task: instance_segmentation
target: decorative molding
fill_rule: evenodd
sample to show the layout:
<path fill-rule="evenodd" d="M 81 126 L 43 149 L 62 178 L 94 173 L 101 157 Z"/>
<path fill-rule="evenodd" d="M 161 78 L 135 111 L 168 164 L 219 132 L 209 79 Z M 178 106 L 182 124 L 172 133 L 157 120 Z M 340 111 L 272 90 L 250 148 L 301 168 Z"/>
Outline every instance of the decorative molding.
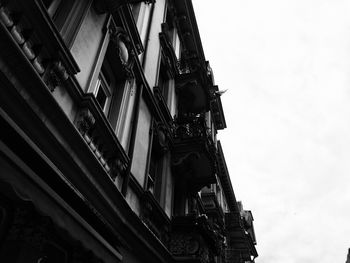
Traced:
<path fill-rule="evenodd" d="M 155 122 L 154 125 L 153 130 L 154 128 L 154 148 L 155 146 L 157 151 L 160 155 L 164 155 L 168 150 L 169 152 L 170 144 L 170 136 L 169 131 L 165 125 L 161 123 L 157 122 Z"/>
<path fill-rule="evenodd" d="M 127 168 L 127 162 L 122 160 L 121 155 L 116 154 L 112 154 L 113 157 L 109 157 L 109 154 L 105 150 L 105 145 L 100 139 L 99 135 L 96 135 L 94 127 L 96 124 L 96 119 L 88 108 L 82 108 L 79 112 L 75 121 L 75 125 L 83 137 L 85 141 L 92 151 L 97 159 L 105 170 L 108 173 L 112 180 L 115 180 L 117 176 L 120 176 L 124 174 Z"/>
<path fill-rule="evenodd" d="M 174 123 L 175 129 L 175 135 L 174 133 L 175 138 L 183 139 L 190 138 L 205 138 L 208 136 L 207 132 L 207 128 L 205 122 L 205 118 L 203 114 L 197 115 L 199 114 L 185 114 L 187 115 L 182 115 L 176 118 L 175 119 Z"/>
<path fill-rule="evenodd" d="M 115 158 L 108 162 L 110 169 L 109 173 L 112 179 L 115 180 L 117 176 L 122 176 L 126 170 L 127 168 L 127 164 L 122 162 L 119 158 Z"/>
<path fill-rule="evenodd" d="M 194 233 L 175 233 L 171 235 L 170 244 L 170 252 L 175 256 L 182 256 L 195 255 L 199 252 L 200 248 L 200 244 L 199 241 Z"/>
<path fill-rule="evenodd" d="M 156 236 L 167 246 L 170 240 L 170 222 L 162 207 L 159 204 L 152 193 L 148 191 L 145 191 L 142 197 L 142 205 L 140 217 L 141 219 Z"/>
<path fill-rule="evenodd" d="M 210 262 L 214 262 L 214 255 L 219 255 L 208 246 L 206 237 L 197 231 L 197 223 L 193 222 L 195 225 L 186 227 L 191 227 L 192 230 L 184 232 L 185 228 L 177 232 L 173 232 L 171 236 L 169 248 L 170 252 L 172 253 L 174 257 L 188 257 L 196 259 L 198 262 L 205 263 Z"/>
<path fill-rule="evenodd" d="M 78 129 L 81 133 L 83 135 L 84 135 L 92 128 L 95 123 L 95 119 L 89 109 L 85 108 L 84 108 L 80 110 L 78 114 L 75 122 Z"/>
<path fill-rule="evenodd" d="M 127 33 L 123 28 L 119 27 L 117 27 L 112 19 L 110 23 L 108 24 L 107 29 L 110 35 L 110 39 L 118 53 L 119 61 L 121 63 L 122 69 L 125 75 L 126 79 L 130 81 L 131 80 L 135 78 L 132 68 L 136 56 L 134 51 L 132 47 L 132 43 Z"/>
<path fill-rule="evenodd" d="M 11 13 L 5 5 L 0 8 L 0 20 L 6 27 L 13 39 L 21 49 L 25 57 L 30 61 L 37 72 L 41 75 L 45 72 L 45 67 L 44 67 L 39 54 L 40 53 L 37 47 L 39 46 L 38 44 L 34 45 L 31 40 L 31 36 L 24 36 L 23 29 L 23 25 L 18 21 L 15 22 L 15 19 L 11 15 Z M 28 29 L 32 25 L 27 25 Z"/>
<path fill-rule="evenodd" d="M 0 20 L 6 27 L 13 39 L 22 51 L 24 56 L 29 60 L 35 70 L 42 78 L 47 85 L 50 91 L 53 92 L 57 86 L 61 86 L 69 78 L 70 74 L 74 74 L 78 72 L 79 68 L 71 54 L 57 30 L 55 30 L 55 26 L 48 25 L 44 27 L 48 22 L 53 23 L 51 19 L 47 20 L 47 12 L 41 1 L 24 1 L 23 10 L 17 11 L 15 13 L 21 13 L 21 19 L 14 19 L 12 13 L 4 4 L 0 9 Z M 54 49 L 50 48 L 51 41 L 56 41 L 55 44 L 58 48 Z M 39 29 L 35 27 L 39 22 L 43 22 L 44 19 L 46 23 L 42 23 L 43 27 Z M 38 17 L 35 23 L 32 19 L 32 17 Z M 43 54 L 45 54 L 45 61 L 43 61 Z"/>
<path fill-rule="evenodd" d="M 63 85 L 65 81 L 69 78 L 69 75 L 65 67 L 61 61 L 55 61 L 49 64 L 46 75 L 44 79 L 50 90 L 52 92 L 54 91 L 56 87 L 61 86 Z"/>

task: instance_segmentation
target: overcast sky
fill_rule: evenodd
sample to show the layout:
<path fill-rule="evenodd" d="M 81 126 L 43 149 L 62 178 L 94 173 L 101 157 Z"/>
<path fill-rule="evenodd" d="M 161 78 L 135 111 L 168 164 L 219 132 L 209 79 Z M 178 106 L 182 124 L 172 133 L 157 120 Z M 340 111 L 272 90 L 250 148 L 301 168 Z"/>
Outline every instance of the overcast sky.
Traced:
<path fill-rule="evenodd" d="M 258 245 L 257 263 L 339 263 L 345 263 L 347 250 L 350 246 L 350 42 L 350 0 L 225 0 L 193 0 L 194 7 L 205 53 L 213 69 L 215 80 L 220 90 L 229 89 L 222 97 L 228 129 L 219 133 L 237 199 L 243 201 L 244 208 L 253 212 Z"/>

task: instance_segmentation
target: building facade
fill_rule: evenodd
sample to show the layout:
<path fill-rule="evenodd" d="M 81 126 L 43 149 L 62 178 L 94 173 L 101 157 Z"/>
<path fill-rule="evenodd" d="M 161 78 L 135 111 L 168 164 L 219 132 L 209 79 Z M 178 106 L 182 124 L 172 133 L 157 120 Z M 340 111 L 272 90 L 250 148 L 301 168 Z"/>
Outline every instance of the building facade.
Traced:
<path fill-rule="evenodd" d="M 118 0 L 0 0 L 0 254 L 1 262 L 60 262 L 202 262 L 253 262 L 257 256 L 252 214 L 236 201 L 220 142 L 216 138 L 217 132 L 226 126 L 219 90 L 214 81 L 213 72 L 204 54 L 191 0 L 160 0 L 156 1 Z"/>

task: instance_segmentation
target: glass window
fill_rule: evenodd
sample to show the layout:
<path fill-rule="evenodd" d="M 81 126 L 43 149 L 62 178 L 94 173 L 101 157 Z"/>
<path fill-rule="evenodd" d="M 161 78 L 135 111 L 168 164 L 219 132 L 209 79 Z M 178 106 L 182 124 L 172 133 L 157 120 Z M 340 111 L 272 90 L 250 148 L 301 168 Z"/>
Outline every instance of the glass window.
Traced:
<path fill-rule="evenodd" d="M 113 88 L 110 81 L 110 77 L 106 69 L 107 65 L 104 65 L 98 77 L 97 84 L 95 90 L 95 95 L 98 102 L 105 115 L 108 116 L 108 111 L 109 111 Z"/>
<path fill-rule="evenodd" d="M 116 129 L 117 124 L 122 105 L 123 100 L 126 81 L 125 77 L 122 72 L 122 66 L 120 62 L 115 57 L 115 51 L 112 44 L 110 44 L 107 49 L 99 75 L 97 81 L 96 86 L 93 92 L 98 102 L 106 116 L 109 120 L 113 128 Z"/>
<path fill-rule="evenodd" d="M 135 21 L 137 21 L 140 11 L 141 7 L 141 3 L 133 3 L 135 4 L 131 4 L 131 7 L 133 15 Z"/>
<path fill-rule="evenodd" d="M 89 91 L 93 93 L 98 103 L 109 122 L 116 135 L 124 149 L 127 150 L 128 148 L 132 126 L 132 118 L 134 110 L 136 83 L 134 79 L 129 79 L 124 65 L 120 58 L 116 41 L 110 41 L 107 30 L 104 46 L 96 64 L 98 65 L 95 71 L 95 75 L 92 80 Z"/>
<path fill-rule="evenodd" d="M 83 18 L 89 6 L 90 1 L 84 0 L 41 0 L 46 9 L 49 15 L 53 21 L 65 42 L 69 47 L 71 46 L 79 28 Z"/>
<path fill-rule="evenodd" d="M 133 3 L 132 6 L 132 10 L 136 26 L 137 26 L 139 32 L 140 38 L 143 44 L 144 46 L 146 42 L 147 41 L 146 36 L 149 24 L 148 22 L 150 18 L 151 8 L 152 5 L 142 2 L 140 3 Z"/>
<path fill-rule="evenodd" d="M 158 80 L 158 86 L 164 99 L 164 100 L 169 108 L 169 97 L 168 99 L 169 93 L 169 79 L 168 73 L 162 59 Z"/>
<path fill-rule="evenodd" d="M 180 40 L 176 26 L 175 26 L 173 13 L 168 10 L 166 16 L 166 22 L 167 28 L 166 33 L 168 41 L 170 42 L 173 47 L 175 54 L 179 60 L 180 56 Z"/>
<path fill-rule="evenodd" d="M 149 169 L 147 183 L 147 190 L 154 194 L 154 195 L 158 201 L 160 200 L 162 180 L 163 160 L 162 154 L 160 154 L 159 150 L 156 145 L 157 136 L 154 135 L 150 161 L 149 165 Z"/>

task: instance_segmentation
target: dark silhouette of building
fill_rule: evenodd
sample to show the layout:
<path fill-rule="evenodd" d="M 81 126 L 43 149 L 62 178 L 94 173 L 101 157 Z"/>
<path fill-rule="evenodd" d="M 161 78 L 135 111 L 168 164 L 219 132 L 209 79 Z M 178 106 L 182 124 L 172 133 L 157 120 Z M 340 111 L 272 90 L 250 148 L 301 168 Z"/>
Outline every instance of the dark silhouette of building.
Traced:
<path fill-rule="evenodd" d="M 216 138 L 217 132 L 226 127 L 219 89 L 214 83 L 213 72 L 205 58 L 191 0 L 146 1 L 128 0 L 108 0 L 0 0 L 0 262 L 74 263 L 83 262 L 253 262 L 257 255 L 252 214 L 241 207 L 236 201 L 220 143 Z"/>

